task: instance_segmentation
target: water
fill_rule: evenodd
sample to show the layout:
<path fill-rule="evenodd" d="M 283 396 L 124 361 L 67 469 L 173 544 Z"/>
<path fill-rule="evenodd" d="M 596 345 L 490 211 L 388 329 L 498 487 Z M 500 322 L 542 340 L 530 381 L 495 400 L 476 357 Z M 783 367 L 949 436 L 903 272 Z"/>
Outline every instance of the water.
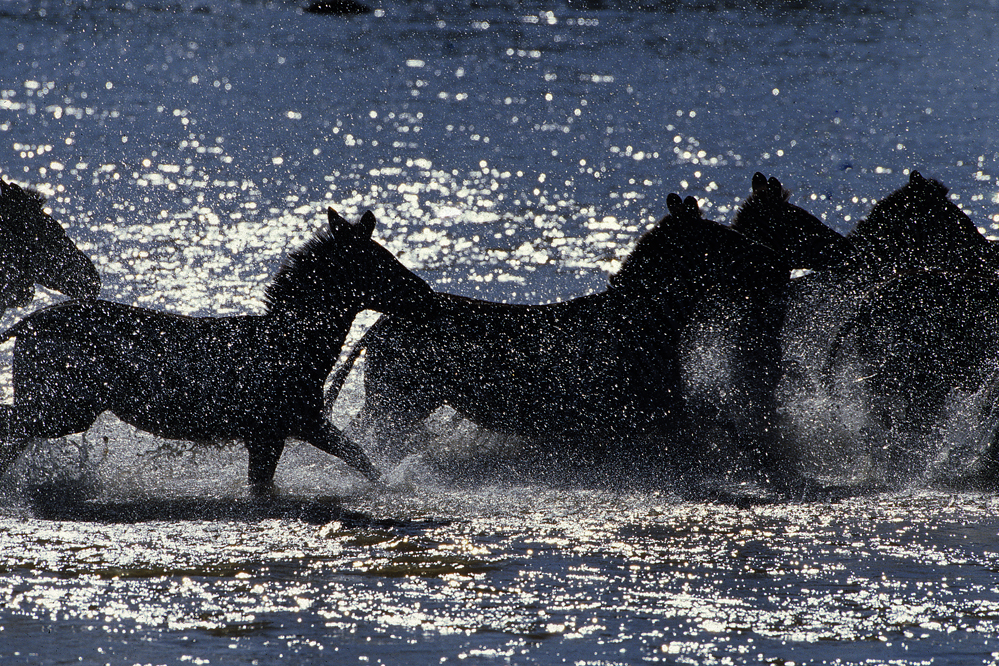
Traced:
<path fill-rule="evenodd" d="M 264 287 L 286 252 L 312 234 L 328 204 L 350 217 L 371 208 L 379 218 L 378 238 L 439 289 L 513 302 L 548 302 L 600 290 L 642 229 L 664 213 L 667 192 L 695 194 L 710 217 L 728 221 L 757 169 L 781 178 L 801 204 L 843 232 L 916 169 L 943 182 L 987 235 L 999 227 L 999 82 L 995 3 L 640 3 L 589 9 L 577 3 L 384 3 L 375 14 L 349 19 L 302 14 L 296 4 L 210 1 L 0 1 L 0 173 L 46 191 L 54 212 L 103 273 L 105 298 L 190 314 L 261 312 Z M 999 532 L 994 495 L 948 492 L 925 482 L 843 502 L 736 507 L 681 501 L 668 493 L 442 483 L 413 459 L 397 462 L 389 489 L 372 487 L 326 456 L 302 446 L 289 447 L 278 470 L 279 501 L 258 505 L 245 495 L 245 453 L 230 446 L 200 449 L 156 440 L 104 416 L 89 433 L 29 450 L 12 475 L 42 488 L 34 498 L 7 493 L 0 514 L 0 658 L 6 663 L 184 664 L 271 663 L 282 657 L 301 663 L 994 663 L 999 661 Z M 977 424 L 965 424 L 979 395 L 955 396 L 952 419 L 939 429 L 947 442 L 975 440 Z M 817 436 L 812 454 L 845 478 L 863 476 L 868 462 L 847 447 L 830 456 Z M 356 377 L 334 414 L 344 424 L 359 404 Z M 0 383 L 10 400 L 8 343 Z"/>

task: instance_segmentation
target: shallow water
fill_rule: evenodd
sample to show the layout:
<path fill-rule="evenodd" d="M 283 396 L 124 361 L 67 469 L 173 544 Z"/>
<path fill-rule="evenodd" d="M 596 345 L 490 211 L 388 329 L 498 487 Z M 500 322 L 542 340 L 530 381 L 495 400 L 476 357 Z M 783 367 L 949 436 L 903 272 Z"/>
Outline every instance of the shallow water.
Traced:
<path fill-rule="evenodd" d="M 43 189 L 55 214 L 100 267 L 106 298 L 193 314 L 260 312 L 264 287 L 286 252 L 317 229 L 327 204 L 351 218 L 369 207 L 379 218 L 378 238 L 439 289 L 514 302 L 545 302 L 600 290 L 642 229 L 662 215 L 670 191 L 695 194 L 709 217 L 728 221 L 757 169 L 780 177 L 798 202 L 843 232 L 916 169 L 942 180 L 987 235 L 999 227 L 999 47 L 993 3 L 723 3 L 677 2 L 585 9 L 574 3 L 386 3 L 378 13 L 350 19 L 307 15 L 282 2 L 0 0 L 0 174 Z M 300 445 L 286 450 L 277 478 L 281 499 L 256 505 L 245 496 L 245 454 L 233 447 L 186 451 L 103 418 L 87 435 L 30 450 L 10 476 L 39 486 L 38 496 L 4 495 L 0 520 L 0 662 L 13 663 L 183 664 L 270 663 L 282 656 L 303 663 L 843 663 L 994 663 L 999 661 L 999 535 L 995 496 L 943 491 L 927 484 L 837 502 L 739 507 L 680 501 L 669 494 L 521 485 L 456 487 L 436 479 L 413 460 L 399 461 L 387 489 L 364 484 L 338 462 Z M 940 436 L 952 441 L 975 439 L 960 403 Z M 867 460 L 837 448 L 838 477 L 864 476 Z M 344 423 L 361 399 L 352 387 L 336 406 Z M 8 343 L 0 384 L 10 400 Z M 830 457 L 817 440 L 811 453 L 826 466 Z"/>
<path fill-rule="evenodd" d="M 160 502 L 156 508 L 107 506 L 84 518 L 62 515 L 7 520 L 2 538 L 5 663 L 60 663 L 55 654 L 81 654 L 85 662 L 136 663 L 272 663 L 279 655 L 303 663 L 601 663 L 712 663 L 793 661 L 797 663 L 994 663 L 999 622 L 996 498 L 915 493 L 830 505 L 801 505 L 743 509 L 675 502 L 659 497 L 538 489 L 483 489 L 460 493 L 418 487 L 397 493 L 359 494 L 343 500 L 356 517 L 323 498 L 286 499 L 274 507 L 257 509 L 237 500 Z"/>

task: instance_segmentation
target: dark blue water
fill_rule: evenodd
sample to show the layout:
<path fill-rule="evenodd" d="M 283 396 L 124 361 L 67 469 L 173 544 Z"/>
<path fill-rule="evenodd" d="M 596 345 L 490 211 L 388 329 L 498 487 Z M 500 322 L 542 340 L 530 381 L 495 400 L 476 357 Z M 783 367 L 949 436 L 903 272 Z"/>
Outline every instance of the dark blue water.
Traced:
<path fill-rule="evenodd" d="M 780 177 L 798 202 L 843 232 L 916 169 L 951 186 L 953 197 L 989 236 L 999 224 L 999 42 L 995 3 L 669 2 L 587 9 L 573 3 L 385 3 L 373 14 L 348 19 L 304 14 L 295 2 L 0 0 L 0 175 L 44 190 L 55 215 L 99 265 L 106 298 L 193 314 L 260 312 L 264 287 L 286 253 L 318 227 L 327 204 L 349 217 L 374 209 L 381 241 L 439 289 L 509 301 L 544 302 L 600 290 L 642 229 L 662 215 L 669 191 L 696 195 L 708 217 L 728 221 L 758 170 Z M 318 663 L 685 663 L 991 664 L 999 661 L 999 526 L 995 496 L 943 491 L 926 482 L 839 503 L 738 508 L 680 501 L 674 496 L 518 486 L 456 488 L 441 483 L 412 459 L 397 462 L 389 489 L 366 485 L 335 460 L 301 446 L 288 449 L 276 476 L 282 499 L 263 507 L 246 499 L 244 451 L 228 447 L 190 450 L 146 436 L 105 417 L 88 433 L 31 449 L 7 478 L 53 480 L 61 495 L 29 501 L 13 492 L 4 496 L 0 532 L 0 662 L 7 663 L 181 664 Z M 941 455 L 981 434 L 956 409 L 953 423 L 941 424 Z M 841 478 L 862 478 L 870 466 L 864 451 L 835 451 Z M 333 416 L 346 424 L 360 401 L 354 380 Z M 10 400 L 9 344 L 3 347 L 1 386 Z M 443 438 L 448 445 L 477 445 L 460 430 Z M 820 441 L 805 442 L 817 459 L 831 463 Z M 799 414 L 824 414 L 812 404 Z"/>

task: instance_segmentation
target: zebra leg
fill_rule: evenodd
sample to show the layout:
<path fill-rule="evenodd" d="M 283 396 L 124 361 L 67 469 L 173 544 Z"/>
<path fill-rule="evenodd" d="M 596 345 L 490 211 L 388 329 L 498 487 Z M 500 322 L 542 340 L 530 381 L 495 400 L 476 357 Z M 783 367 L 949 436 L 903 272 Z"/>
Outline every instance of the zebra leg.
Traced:
<path fill-rule="evenodd" d="M 0 477 L 26 447 L 28 440 L 24 428 L 18 417 L 16 406 L 0 405 Z"/>
<path fill-rule="evenodd" d="M 332 425 L 324 420 L 317 419 L 309 429 L 301 435 L 302 439 L 317 448 L 329 454 L 340 458 L 371 481 L 376 481 L 380 479 L 381 473 L 371 462 L 361 446 L 347 437 Z"/>
<path fill-rule="evenodd" d="M 31 440 L 37 438 L 52 439 L 85 431 L 93 424 L 99 412 L 93 405 L 64 402 L 55 406 L 37 403 L 6 405 L 0 405 L 0 475 L 10 466 Z"/>
<path fill-rule="evenodd" d="M 259 437 L 246 440 L 245 445 L 248 451 L 248 478 L 251 494 L 257 497 L 267 496 L 273 494 L 273 479 L 277 465 L 284 447 L 284 440 L 275 438 Z"/>

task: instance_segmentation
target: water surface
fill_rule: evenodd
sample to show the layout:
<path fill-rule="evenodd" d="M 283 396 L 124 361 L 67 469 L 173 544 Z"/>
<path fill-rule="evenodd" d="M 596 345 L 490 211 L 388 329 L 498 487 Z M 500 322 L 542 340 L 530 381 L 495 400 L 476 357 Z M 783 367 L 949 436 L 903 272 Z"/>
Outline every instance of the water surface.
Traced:
<path fill-rule="evenodd" d="M 327 204 L 349 217 L 374 209 L 381 241 L 439 289 L 513 302 L 553 302 L 602 289 L 640 232 L 663 215 L 668 192 L 696 195 L 708 217 L 729 221 L 757 169 L 781 178 L 799 203 L 844 232 L 913 170 L 941 179 L 985 234 L 999 226 L 999 47 L 993 3 L 754 2 L 571 3 L 385 2 L 373 14 L 347 19 L 303 14 L 296 3 L 210 0 L 0 0 L 0 175 L 44 190 L 54 212 L 102 271 L 105 298 L 198 315 L 261 312 L 264 288 L 285 254 L 319 227 Z M 440 480 L 413 460 L 397 461 L 389 488 L 368 486 L 337 461 L 298 445 L 287 450 L 278 471 L 279 501 L 259 505 L 245 495 L 245 452 L 230 447 L 190 450 L 137 433 L 107 417 L 85 435 L 31 449 L 11 476 L 43 486 L 40 497 L 7 492 L 0 515 L 0 658 L 5 663 L 183 664 L 314 663 L 685 663 L 989 664 L 999 662 L 999 529 L 994 495 L 950 492 L 926 481 L 845 501 L 741 507 L 681 501 L 665 487 L 660 493 L 525 485 L 456 484 Z M 355 382 L 336 407 L 343 424 L 360 404 Z M 841 477 L 863 477 L 866 461 L 859 455 L 841 460 Z M 0 386 L 10 400 L 9 343 L 4 346 Z M 25 313 L 7 313 L 4 328 Z"/>

